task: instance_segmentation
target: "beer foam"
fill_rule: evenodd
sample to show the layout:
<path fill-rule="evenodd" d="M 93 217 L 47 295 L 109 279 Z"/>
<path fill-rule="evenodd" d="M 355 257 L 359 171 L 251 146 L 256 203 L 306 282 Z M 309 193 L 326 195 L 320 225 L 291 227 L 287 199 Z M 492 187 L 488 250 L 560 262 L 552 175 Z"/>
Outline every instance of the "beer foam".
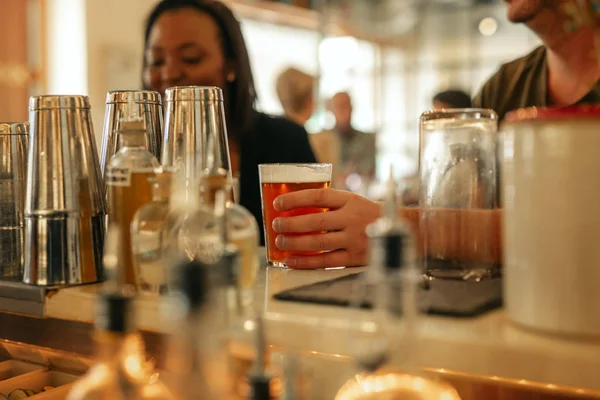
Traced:
<path fill-rule="evenodd" d="M 306 164 L 302 165 L 270 164 L 264 164 L 259 166 L 260 170 L 261 183 L 303 183 L 326 182 L 330 182 L 331 180 L 332 171 L 331 164 Z"/>

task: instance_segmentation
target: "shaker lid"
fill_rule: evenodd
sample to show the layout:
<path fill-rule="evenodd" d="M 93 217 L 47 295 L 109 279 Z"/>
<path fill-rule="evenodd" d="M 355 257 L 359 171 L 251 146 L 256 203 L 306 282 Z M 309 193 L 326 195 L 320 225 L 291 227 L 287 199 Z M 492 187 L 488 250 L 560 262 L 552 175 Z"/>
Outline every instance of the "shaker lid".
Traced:
<path fill-rule="evenodd" d="M 176 101 L 194 101 L 223 102 L 223 95 L 222 91 L 219 87 L 211 86 L 179 86 L 175 87 L 167 88 L 165 94 L 165 102 Z"/>
<path fill-rule="evenodd" d="M 107 92 L 106 100 L 106 104 L 123 103 L 128 103 L 131 96 L 133 97 L 134 102 L 139 103 L 152 104 L 156 104 L 161 105 L 162 103 L 161 95 L 157 91 L 143 90 L 116 90 Z"/>
<path fill-rule="evenodd" d="M 80 95 L 42 95 L 40 96 L 34 96 L 29 99 L 29 111 L 48 109 L 90 109 L 90 104 L 88 96 Z"/>
<path fill-rule="evenodd" d="M 0 122 L 0 135 L 28 135 L 29 127 L 29 122 Z"/>
<path fill-rule="evenodd" d="M 581 105 L 577 106 L 557 107 L 546 107 L 548 108 L 534 107 L 522 108 L 508 113 L 505 118 L 505 123 L 535 122 L 534 121 L 560 120 L 569 119 L 595 119 L 600 118 L 600 105 Z"/>

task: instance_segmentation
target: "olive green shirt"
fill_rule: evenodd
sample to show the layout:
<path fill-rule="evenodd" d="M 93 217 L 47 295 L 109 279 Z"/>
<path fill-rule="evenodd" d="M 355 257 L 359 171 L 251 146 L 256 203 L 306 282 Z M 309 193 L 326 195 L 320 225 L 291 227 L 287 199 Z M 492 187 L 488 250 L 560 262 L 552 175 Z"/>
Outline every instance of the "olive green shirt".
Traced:
<path fill-rule="evenodd" d="M 526 56 L 503 65 L 485 84 L 478 95 L 473 99 L 473 107 L 494 109 L 497 113 L 502 121 L 507 113 L 518 108 L 535 106 L 544 107 L 549 105 L 547 84 L 548 80 L 548 70 L 545 47 L 541 46 Z M 595 104 L 600 103 L 600 80 L 588 94 L 574 104 Z"/>

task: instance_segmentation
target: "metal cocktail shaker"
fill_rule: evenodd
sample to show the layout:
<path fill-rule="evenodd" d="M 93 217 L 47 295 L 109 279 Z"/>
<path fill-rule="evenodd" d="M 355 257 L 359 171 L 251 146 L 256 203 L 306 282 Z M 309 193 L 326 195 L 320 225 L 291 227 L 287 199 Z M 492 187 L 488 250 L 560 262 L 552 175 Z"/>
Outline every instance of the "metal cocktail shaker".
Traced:
<path fill-rule="evenodd" d="M 104 192 L 91 120 L 88 96 L 39 96 L 30 98 L 30 146 L 29 150 L 25 210 L 25 232 L 24 283 L 46 286 L 66 285 L 96 282 L 102 278 L 102 253 L 103 249 L 105 205 Z"/>
<path fill-rule="evenodd" d="M 17 280 L 22 278 L 23 272 L 24 226 L 23 216 L 25 200 L 25 188 L 27 169 L 27 157 L 29 138 L 29 125 L 25 122 L 14 122 L 10 123 L 0 123 L 0 280 Z"/>
<path fill-rule="evenodd" d="M 165 95 L 165 130 L 161 163 L 166 167 L 184 168 L 186 177 L 193 179 L 201 172 L 210 185 L 214 179 L 215 187 L 226 181 L 231 184 L 231 169 L 226 125 L 222 90 L 217 87 L 184 86 L 168 88 Z"/>
<path fill-rule="evenodd" d="M 136 114 L 144 119 L 146 128 L 146 149 L 156 157 L 160 159 L 161 148 L 162 144 L 163 122 L 163 114 L 161 96 L 158 92 L 142 90 L 126 90 L 122 91 L 111 91 L 107 93 L 100 163 L 103 177 L 107 165 L 114 154 L 120 149 L 121 145 L 118 135 L 121 122 L 126 116 L 131 115 L 129 108 L 129 102 L 132 95 L 133 101 L 137 107 Z"/>

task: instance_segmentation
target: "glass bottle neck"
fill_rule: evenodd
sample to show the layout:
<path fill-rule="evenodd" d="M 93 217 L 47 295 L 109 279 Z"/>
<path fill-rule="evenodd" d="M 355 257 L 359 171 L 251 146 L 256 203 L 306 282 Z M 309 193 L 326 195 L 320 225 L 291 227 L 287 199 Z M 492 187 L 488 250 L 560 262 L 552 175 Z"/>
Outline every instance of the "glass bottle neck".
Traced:
<path fill-rule="evenodd" d="M 233 202 L 233 185 L 228 182 L 229 177 L 225 175 L 213 175 L 215 176 L 205 175 L 201 181 L 201 196 L 206 204 L 213 206 L 215 205 L 217 192 L 221 190 L 224 191 L 226 204 L 229 204 Z"/>
<path fill-rule="evenodd" d="M 116 362 L 119 357 L 122 353 L 125 343 L 129 335 L 128 334 L 112 332 L 110 331 L 100 330 L 95 332 L 95 336 L 94 338 L 96 345 L 96 359 L 101 362 Z"/>
<path fill-rule="evenodd" d="M 121 132 L 120 136 L 122 148 L 145 148 L 146 144 L 145 131 L 127 131 L 125 132 Z"/>
<path fill-rule="evenodd" d="M 155 183 L 153 187 L 152 194 L 152 201 L 155 203 L 168 203 L 169 199 L 169 194 L 170 188 L 163 185 L 157 184 Z"/>
<path fill-rule="evenodd" d="M 408 266 L 401 270 L 388 273 L 383 284 L 381 296 L 382 301 L 378 306 L 378 311 L 386 315 L 384 324 L 389 325 L 383 328 L 387 333 L 389 365 L 407 372 L 411 371 L 415 368 L 411 364 L 411 357 L 417 349 L 417 324 L 419 313 L 417 298 L 417 281 L 419 274 Z"/>

